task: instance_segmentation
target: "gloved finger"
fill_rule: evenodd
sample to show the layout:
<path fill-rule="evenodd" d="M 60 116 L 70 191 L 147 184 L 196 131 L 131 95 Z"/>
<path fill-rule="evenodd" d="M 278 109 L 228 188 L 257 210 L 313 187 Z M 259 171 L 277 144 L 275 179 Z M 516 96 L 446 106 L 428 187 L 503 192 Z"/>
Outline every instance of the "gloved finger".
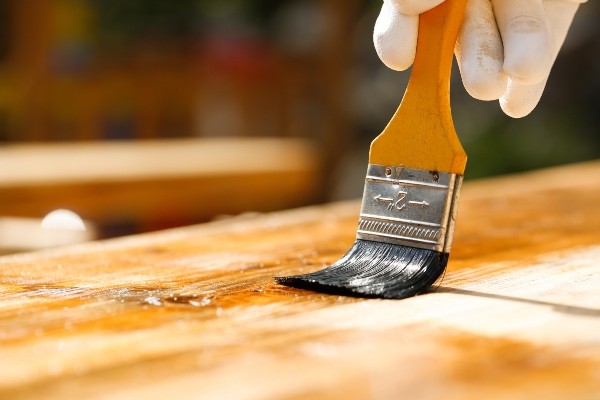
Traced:
<path fill-rule="evenodd" d="M 548 76 L 540 82 L 529 85 L 524 84 L 510 80 L 506 91 L 500 100 L 501 107 L 506 114 L 515 118 L 519 118 L 528 115 L 535 107 L 538 103 L 544 90 Z M 578 8 L 579 4 L 569 0 L 548 0 L 544 2 L 544 7 L 550 31 L 550 38 L 552 45 L 552 56 L 551 63 L 553 63 L 563 43 L 573 18 Z"/>
<path fill-rule="evenodd" d="M 522 84 L 511 79 L 509 79 L 506 92 L 504 94 L 500 99 L 499 103 L 504 113 L 513 118 L 521 118 L 529 114 L 537 106 L 545 87 L 547 80 L 546 78 L 540 82 L 532 84 Z"/>
<path fill-rule="evenodd" d="M 464 86 L 467 91 L 472 97 L 482 100 L 496 100 L 506 91 L 507 83 L 507 77 L 503 71 L 503 49 L 502 40 L 496 24 L 491 2 L 487 0 L 468 0 L 462 25 L 457 40 L 455 51 Z"/>
<path fill-rule="evenodd" d="M 399 71 L 403 71 L 411 66 L 414 60 L 416 48 L 418 29 L 418 15 L 411 16 L 400 13 L 395 6 L 390 0 L 385 0 L 374 27 L 373 40 L 376 51 L 379 57 L 385 65 L 392 69 Z"/>
<path fill-rule="evenodd" d="M 443 2 L 445 0 L 392 0 L 395 4 L 398 11 L 406 15 L 417 15 L 422 13 L 428 10 L 433 8 Z"/>
<path fill-rule="evenodd" d="M 542 0 L 492 0 L 495 16 L 504 46 L 504 70 L 512 80 L 527 84 L 539 82 L 547 76 L 552 62 L 552 48 L 547 27 Z"/>

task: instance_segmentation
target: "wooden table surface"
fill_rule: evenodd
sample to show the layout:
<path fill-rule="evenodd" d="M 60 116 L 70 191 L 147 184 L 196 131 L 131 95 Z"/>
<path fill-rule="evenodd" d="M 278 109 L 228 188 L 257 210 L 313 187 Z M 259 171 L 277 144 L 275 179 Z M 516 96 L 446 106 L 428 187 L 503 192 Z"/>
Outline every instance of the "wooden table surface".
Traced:
<path fill-rule="evenodd" d="M 594 162 L 464 184 L 452 255 L 445 278 L 434 291 L 407 300 L 369 300 L 325 295 L 278 286 L 271 277 L 315 270 L 336 259 L 353 243 L 360 203 L 354 201 L 261 215 L 247 215 L 213 223 L 42 252 L 0 257 L 0 399 L 148 399 L 213 398 L 273 399 L 319 398 L 334 399 L 600 399 L 600 162 Z"/>

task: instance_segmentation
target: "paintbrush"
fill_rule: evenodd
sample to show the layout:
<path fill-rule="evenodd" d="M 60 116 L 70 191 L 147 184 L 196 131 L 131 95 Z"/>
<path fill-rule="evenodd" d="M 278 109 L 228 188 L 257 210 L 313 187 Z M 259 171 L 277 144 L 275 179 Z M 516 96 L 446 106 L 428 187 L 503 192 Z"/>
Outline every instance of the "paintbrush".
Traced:
<path fill-rule="evenodd" d="M 451 246 L 459 194 L 466 163 L 466 155 L 455 132 L 450 109 L 450 77 L 454 47 L 467 0 L 446 0 L 438 6 L 420 15 L 416 55 L 410 79 L 400 106 L 384 130 L 371 144 L 369 159 L 356 242 L 341 259 L 323 270 L 303 275 L 274 278 L 280 283 L 290 286 L 324 292 L 368 297 L 403 298 L 423 293 L 445 272 Z"/>

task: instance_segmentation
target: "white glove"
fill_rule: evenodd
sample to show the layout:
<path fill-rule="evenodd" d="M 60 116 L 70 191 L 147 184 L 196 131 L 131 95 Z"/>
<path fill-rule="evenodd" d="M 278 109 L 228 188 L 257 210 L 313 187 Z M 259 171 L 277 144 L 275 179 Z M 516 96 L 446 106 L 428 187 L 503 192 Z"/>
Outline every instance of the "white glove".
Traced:
<path fill-rule="evenodd" d="M 500 106 L 507 115 L 516 118 L 526 116 L 535 108 L 542 94 L 552 66 L 579 5 L 587 0 L 468 0 L 464 17 L 455 48 L 455 52 L 465 88 L 470 95 L 481 100 L 500 100 Z M 440 4 L 444 0 L 385 0 L 374 29 L 374 46 L 381 60 L 389 67 L 395 70 L 405 70 L 413 64 L 415 54 L 418 26 L 418 15 Z"/>

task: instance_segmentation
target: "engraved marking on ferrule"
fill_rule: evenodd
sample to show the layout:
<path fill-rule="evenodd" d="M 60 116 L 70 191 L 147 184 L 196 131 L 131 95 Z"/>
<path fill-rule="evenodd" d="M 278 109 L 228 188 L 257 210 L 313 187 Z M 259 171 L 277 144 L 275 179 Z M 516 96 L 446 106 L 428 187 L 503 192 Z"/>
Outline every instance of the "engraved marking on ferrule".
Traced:
<path fill-rule="evenodd" d="M 426 202 L 428 201 L 422 200 L 424 201 L 409 201 L 408 204 L 413 206 L 417 206 L 421 208 L 426 208 L 430 206 L 430 204 Z"/>
<path fill-rule="evenodd" d="M 373 199 L 378 203 L 385 203 L 389 211 L 395 209 L 399 211 L 403 209 L 407 206 L 413 206 L 421 208 L 426 208 L 431 205 L 425 200 L 420 201 L 410 200 L 407 202 L 405 202 L 408 193 L 404 191 L 400 191 L 397 195 L 397 199 L 389 197 L 382 197 L 381 194 L 377 194 Z"/>
<path fill-rule="evenodd" d="M 389 197 L 383 197 L 379 194 L 374 197 L 374 200 L 379 203 L 386 203 L 387 205 L 387 207 L 390 211 L 394 206 L 394 199 Z"/>

